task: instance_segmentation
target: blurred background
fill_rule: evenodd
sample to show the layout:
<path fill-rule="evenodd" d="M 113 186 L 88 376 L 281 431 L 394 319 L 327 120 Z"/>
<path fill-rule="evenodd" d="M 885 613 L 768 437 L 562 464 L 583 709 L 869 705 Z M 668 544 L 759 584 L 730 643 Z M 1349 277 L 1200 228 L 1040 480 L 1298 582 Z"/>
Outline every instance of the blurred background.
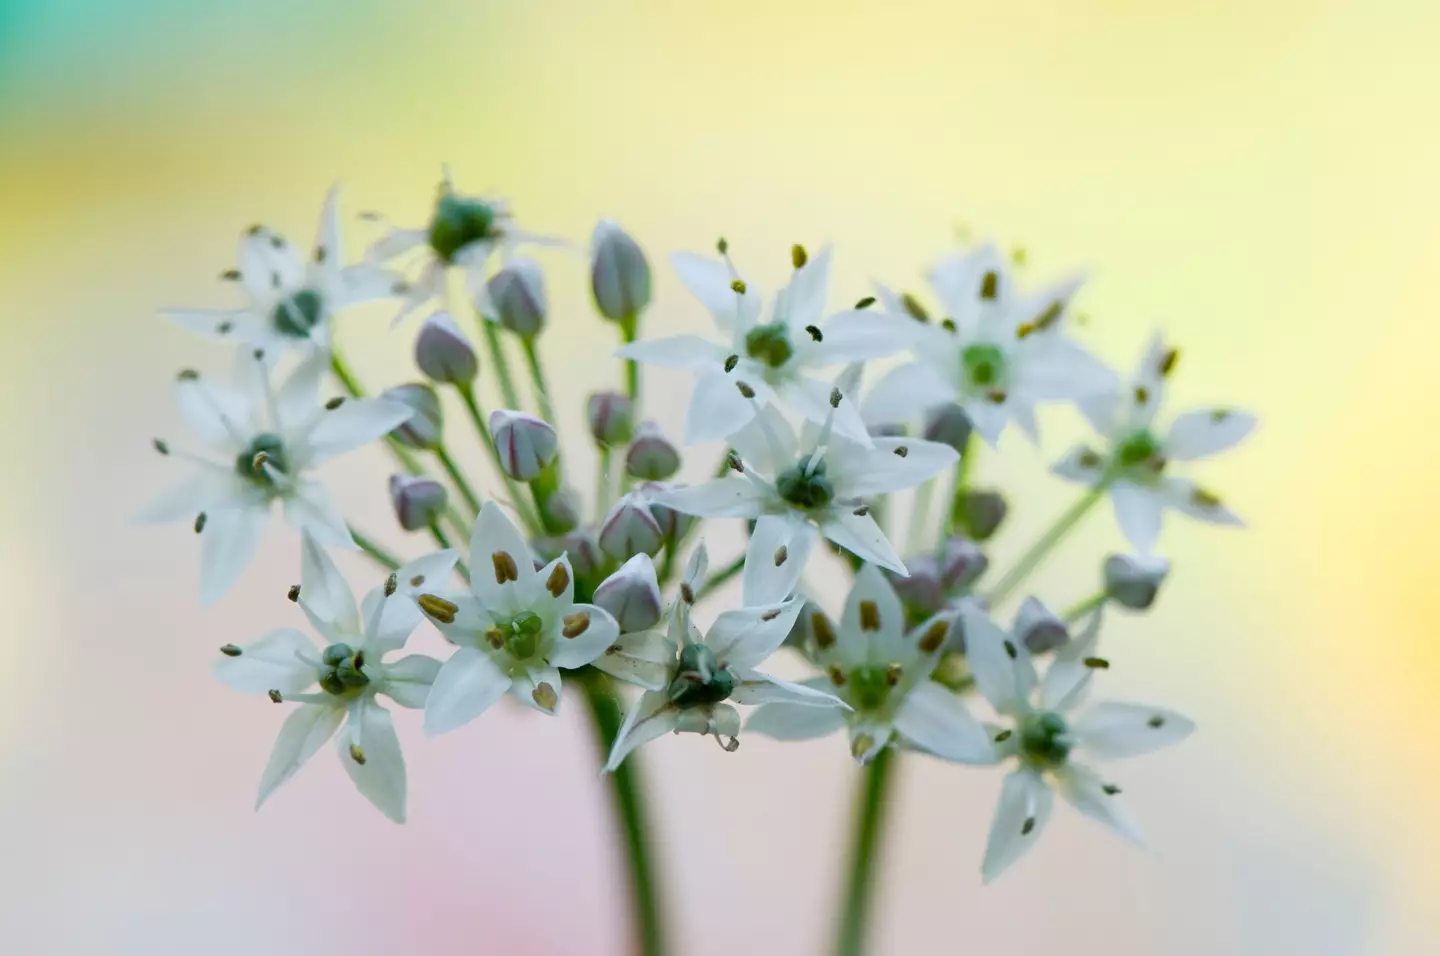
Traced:
<path fill-rule="evenodd" d="M 967 235 L 1025 249 L 1029 281 L 1086 270 L 1084 340 L 1126 369 L 1157 324 L 1182 346 L 1174 409 L 1212 400 L 1256 410 L 1263 425 L 1246 445 L 1201 472 L 1252 524 L 1240 533 L 1171 519 L 1161 543 L 1177 570 L 1151 617 L 1111 616 L 1107 695 L 1169 704 L 1199 720 L 1194 739 L 1117 772 L 1154 848 L 1139 852 L 1062 807 L 1036 852 L 988 888 L 977 873 L 999 775 L 909 758 L 896 788 L 874 939 L 881 954 L 1026 953 L 1058 945 L 1080 954 L 1433 954 L 1440 746 L 1433 692 L 1440 670 L 1430 594 L 1440 445 L 1434 384 L 1440 205 L 1435 6 L 1394 1 L 1058 0 L 1008 3 L 675 2 L 0 0 L 0 387 L 10 435 L 0 512 L 5 612 L 0 642 L 0 952 L 28 954 L 624 953 L 623 887 L 583 710 L 572 700 L 556 721 L 508 708 L 449 737 L 423 740 L 415 713 L 398 717 L 410 767 L 410 824 L 393 827 L 358 797 L 328 751 L 256 814 L 250 806 L 280 714 L 211 680 L 215 647 L 300 621 L 282 593 L 298 577 L 294 540 L 275 525 L 243 582 L 209 610 L 196 605 L 197 543 L 186 527 L 135 527 L 130 516 L 179 474 L 148 448 L 152 436 L 180 434 L 169 385 L 178 367 L 225 372 L 228 352 L 156 317 L 159 306 L 231 306 L 237 291 L 217 282 L 244 227 L 262 221 L 308 245 L 326 187 L 343 182 L 351 255 L 378 234 L 360 209 L 423 223 L 444 161 L 462 190 L 508 194 L 528 227 L 584 242 L 597 215 L 617 218 L 647 247 L 657 271 L 649 334 L 706 324 L 662 259 L 728 237 L 739 265 L 769 290 L 785 277 L 790 243 L 837 244 L 833 305 L 866 295 L 872 277 L 919 289 L 921 268 Z M 839 738 L 802 747 L 749 738 L 734 756 L 691 736 L 646 748 L 679 954 L 816 953 L 829 939 L 856 776 Z M 583 393 L 615 381 L 612 329 L 589 312 L 583 254 L 546 252 L 553 324 L 541 347 L 562 393 L 561 431 L 579 446 Z M 1081 426 L 1066 412 L 1046 417 L 1042 450 L 1013 435 L 978 468 L 1017 499 L 993 558 L 1003 567 L 1073 494 L 1044 471 Z M 343 317 L 338 337 L 368 383 L 410 380 L 410 327 L 391 335 L 384 307 Z M 1039 575 L 1038 591 L 1061 605 L 1089 592 L 1100 556 L 1121 540 L 1102 512 Z M 368 449 L 328 472 L 343 503 L 366 527 L 389 528 L 384 456 Z M 652 375 L 650 413 L 678 431 L 685 378 Z M 810 581 L 837 608 L 840 579 Z M 487 474 L 478 450 L 460 439 L 473 474 Z M 687 463 L 696 478 L 712 465 L 708 449 Z M 734 529 L 719 529 L 716 550 L 739 547 Z M 347 558 L 358 589 L 374 573 Z"/>

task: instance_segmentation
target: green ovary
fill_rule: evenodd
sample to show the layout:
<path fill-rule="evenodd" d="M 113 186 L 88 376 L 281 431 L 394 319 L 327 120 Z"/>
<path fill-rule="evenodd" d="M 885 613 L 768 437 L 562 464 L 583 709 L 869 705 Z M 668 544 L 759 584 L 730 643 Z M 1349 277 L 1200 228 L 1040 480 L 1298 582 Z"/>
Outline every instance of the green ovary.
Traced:
<path fill-rule="evenodd" d="M 257 485 L 267 488 L 274 486 L 274 480 L 268 472 L 270 468 L 282 473 L 287 472 L 287 464 L 282 441 L 278 435 L 271 433 L 263 433 L 254 437 L 248 447 L 236 457 L 236 470 L 239 475 Z M 256 457 L 263 453 L 267 459 L 263 466 L 256 466 Z"/>
<path fill-rule="evenodd" d="M 326 668 L 319 678 L 319 683 L 323 690 L 335 696 L 344 696 L 353 694 L 370 683 L 370 679 L 362 670 L 364 661 L 362 652 L 358 652 L 345 643 L 329 645 L 322 654 L 322 662 Z"/>
<path fill-rule="evenodd" d="M 756 326 L 747 331 L 745 343 L 747 355 L 751 358 L 764 363 L 773 369 L 782 366 L 793 356 L 793 348 L 789 341 L 785 324 L 777 323 Z"/>
<path fill-rule="evenodd" d="M 1162 446 L 1147 429 L 1128 435 L 1116 448 L 1115 459 L 1118 465 L 1123 468 L 1132 468 L 1161 460 Z"/>
<path fill-rule="evenodd" d="M 962 362 L 967 382 L 978 388 L 989 388 L 997 386 L 1001 381 L 1005 368 L 1005 359 L 999 348 L 993 345 L 975 344 L 966 347 L 962 353 Z"/>
<path fill-rule="evenodd" d="M 1020 750 L 1023 757 L 1031 763 L 1041 767 L 1058 767 L 1066 761 L 1070 748 L 1068 723 L 1058 714 L 1047 712 L 1028 716 L 1020 727 Z"/>
<path fill-rule="evenodd" d="M 727 699 L 734 690 L 735 680 L 728 670 L 720 668 L 713 652 L 703 644 L 688 644 L 681 651 L 679 668 L 667 691 L 670 702 L 681 709 L 718 703 Z"/>
<path fill-rule="evenodd" d="M 834 499 L 834 488 L 826 475 L 826 465 L 822 458 L 812 470 L 807 471 L 808 457 L 802 459 L 793 467 L 779 475 L 776 481 L 776 491 L 783 500 L 802 509 L 815 509 L 827 507 Z"/>
<path fill-rule="evenodd" d="M 307 338 L 312 330 L 320 321 L 322 315 L 323 301 L 319 293 L 309 289 L 303 289 L 280 301 L 273 310 L 272 318 L 275 328 L 283 334 L 293 338 Z"/>
<path fill-rule="evenodd" d="M 496 222 L 498 217 L 493 207 L 481 201 L 460 197 L 447 192 L 441 196 L 437 202 L 428 231 L 429 244 L 439 258 L 449 264 L 459 250 L 475 242 L 493 238 L 497 235 Z"/>

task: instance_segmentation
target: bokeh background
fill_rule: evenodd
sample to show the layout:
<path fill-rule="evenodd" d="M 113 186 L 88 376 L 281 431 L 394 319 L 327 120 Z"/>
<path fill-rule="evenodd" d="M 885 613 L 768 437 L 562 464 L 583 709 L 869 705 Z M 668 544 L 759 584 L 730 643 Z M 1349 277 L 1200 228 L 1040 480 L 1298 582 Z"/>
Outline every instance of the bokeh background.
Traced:
<path fill-rule="evenodd" d="M 620 954 L 626 934 L 618 865 L 581 708 L 550 721 L 508 709 L 447 738 L 423 740 L 414 714 L 400 716 L 411 772 L 411 823 L 392 827 L 357 797 L 327 751 L 257 815 L 251 798 L 280 715 L 211 681 L 214 646 L 295 621 L 281 594 L 297 575 L 293 541 L 276 527 L 244 581 L 213 609 L 195 605 L 196 541 L 185 527 L 136 528 L 129 516 L 176 475 L 148 440 L 179 432 L 168 384 L 180 366 L 224 372 L 225 352 L 158 319 L 159 305 L 228 306 L 235 291 L 216 282 L 244 226 L 262 220 L 308 243 L 325 188 L 342 180 L 348 206 L 420 223 L 445 161 L 463 188 L 509 194 L 528 225 L 582 241 L 599 214 L 622 220 L 658 264 L 650 331 L 704 325 L 662 258 L 728 236 L 743 268 L 773 289 L 792 241 L 837 243 L 836 303 L 864 295 L 872 276 L 917 288 L 920 269 L 965 233 L 1025 248 L 1033 281 L 1085 268 L 1086 340 L 1125 367 L 1157 324 L 1184 348 L 1175 399 L 1253 407 L 1264 424 L 1248 445 L 1203 472 L 1253 524 L 1241 533 L 1171 521 L 1162 542 L 1177 571 L 1153 616 L 1112 620 L 1110 693 L 1172 704 L 1201 723 L 1192 741 L 1118 772 L 1155 848 L 1137 852 L 1063 809 L 1035 853 L 994 886 L 980 887 L 977 870 L 998 776 L 909 759 L 896 790 L 875 939 L 880 953 L 1304 954 L 1409 956 L 1440 951 L 1434 918 L 1440 840 L 1432 552 L 1439 535 L 1435 377 L 1440 146 L 1435 130 L 1440 15 L 1430 3 L 1202 0 L 975 3 L 673 2 L 0 0 L 0 383 L 7 437 L 0 515 L 0 952 L 28 954 Z M 646 750 L 681 954 L 818 953 L 828 939 L 855 774 L 839 740 L 791 747 L 751 738 L 731 757 L 692 737 Z M 582 257 L 548 252 L 555 325 L 542 346 L 566 408 L 560 424 L 577 442 L 583 391 L 613 381 L 612 330 L 587 312 Z M 1002 566 L 1069 498 L 1043 471 L 1080 425 L 1055 414 L 1039 451 L 1014 436 L 979 471 L 1013 489 L 1020 505 L 994 556 Z M 389 335 L 384 309 L 346 317 L 339 336 L 368 382 L 409 379 L 409 330 Z M 1100 513 L 1037 580 L 1059 604 L 1083 595 L 1118 533 Z M 365 452 L 330 471 L 344 503 L 367 526 L 387 526 L 382 455 Z M 678 426 L 682 377 L 651 377 L 652 414 Z M 377 232 L 350 216 L 352 251 Z"/>

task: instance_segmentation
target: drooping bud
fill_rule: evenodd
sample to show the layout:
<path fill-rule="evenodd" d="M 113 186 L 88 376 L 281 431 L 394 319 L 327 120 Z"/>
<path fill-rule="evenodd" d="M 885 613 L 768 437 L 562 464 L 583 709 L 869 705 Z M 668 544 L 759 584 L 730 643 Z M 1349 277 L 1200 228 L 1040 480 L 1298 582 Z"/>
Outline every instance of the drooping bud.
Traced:
<path fill-rule="evenodd" d="M 597 309 L 604 318 L 617 322 L 633 321 L 649 304 L 651 293 L 651 275 L 649 263 L 639 245 L 613 221 L 601 220 L 596 225 L 591 242 L 591 285 Z"/>
<path fill-rule="evenodd" d="M 447 312 L 440 311 L 433 314 L 424 322 L 415 344 L 415 362 L 422 372 L 433 381 L 445 384 L 464 384 L 472 382 L 478 374 L 477 356 L 471 344 Z"/>
<path fill-rule="evenodd" d="M 443 429 L 443 414 L 438 397 L 431 386 L 419 383 L 413 383 L 393 387 L 384 391 L 380 397 L 402 402 L 413 409 L 412 417 L 390 433 L 393 438 L 409 447 L 431 449 L 439 445 Z"/>
<path fill-rule="evenodd" d="M 948 403 L 931 408 L 926 415 L 923 435 L 925 439 L 947 445 L 959 452 L 964 453 L 972 433 L 972 424 L 960 405 L 953 403 Z"/>
<path fill-rule="evenodd" d="M 970 588 L 988 569 L 988 559 L 975 541 L 957 535 L 947 540 L 939 562 L 939 574 L 941 586 L 947 594 Z"/>
<path fill-rule="evenodd" d="M 617 559 L 626 560 L 637 554 L 655 555 L 664 543 L 663 532 L 649 508 L 644 493 L 632 492 L 621 497 L 606 516 L 600 531 L 599 542 L 603 551 Z"/>
<path fill-rule="evenodd" d="M 681 463 L 679 450 L 664 437 L 658 425 L 652 421 L 645 421 L 639 427 L 627 451 L 625 464 L 628 474 L 644 480 L 660 481 L 670 478 L 678 471 Z"/>
<path fill-rule="evenodd" d="M 1003 522 L 1008 512 L 1007 502 L 1000 493 L 987 490 L 967 491 L 957 498 L 954 519 L 958 525 L 966 530 L 971 538 L 977 541 L 985 541 L 992 537 Z"/>
<path fill-rule="evenodd" d="M 526 339 L 533 338 L 543 329 L 548 312 L 547 300 L 543 276 L 538 264 L 532 260 L 521 258 L 513 260 L 493 275 L 486 283 L 486 290 L 496 317 L 502 325 Z"/>
<path fill-rule="evenodd" d="M 579 524 L 581 510 L 581 504 L 578 493 L 573 488 L 565 487 L 549 495 L 543 506 L 543 515 L 547 528 L 559 533 L 571 531 Z"/>
<path fill-rule="evenodd" d="M 446 488 L 434 479 L 397 474 L 390 477 L 389 488 L 393 507 L 401 528 L 410 531 L 420 530 L 435 524 L 445 509 L 447 502 Z"/>
<path fill-rule="evenodd" d="M 536 477 L 555 460 L 558 454 L 558 440 L 554 429 L 542 419 L 524 412 L 508 410 L 498 410 L 491 413 L 489 426 L 504 471 L 510 478 L 528 482 Z"/>
<path fill-rule="evenodd" d="M 1108 598 L 1124 607 L 1137 610 L 1147 610 L 1153 603 L 1160 587 L 1169 571 L 1169 563 L 1165 558 L 1130 555 L 1112 555 L 1105 560 L 1104 567 L 1105 590 Z"/>
<path fill-rule="evenodd" d="M 594 603 L 607 611 L 616 619 L 623 634 L 650 629 L 661 620 L 662 598 L 653 563 L 648 555 L 636 554 L 594 590 Z"/>
<path fill-rule="evenodd" d="M 650 512 L 660 527 L 667 544 L 675 542 L 686 534 L 696 519 L 666 506 L 652 502 L 648 505 Z M 638 490 L 650 499 L 662 492 L 681 487 L 678 483 L 648 482 Z"/>
<path fill-rule="evenodd" d="M 628 443 L 634 433 L 633 414 L 633 404 L 627 395 L 617 392 L 599 392 L 590 395 L 587 401 L 587 420 L 592 437 L 601 445 L 616 446 Z"/>
<path fill-rule="evenodd" d="M 1040 654 L 1054 649 L 1069 641 L 1069 632 L 1064 622 L 1035 597 L 1026 597 L 1017 611 L 1013 631 L 1015 638 L 1023 643 L 1031 653 Z"/>

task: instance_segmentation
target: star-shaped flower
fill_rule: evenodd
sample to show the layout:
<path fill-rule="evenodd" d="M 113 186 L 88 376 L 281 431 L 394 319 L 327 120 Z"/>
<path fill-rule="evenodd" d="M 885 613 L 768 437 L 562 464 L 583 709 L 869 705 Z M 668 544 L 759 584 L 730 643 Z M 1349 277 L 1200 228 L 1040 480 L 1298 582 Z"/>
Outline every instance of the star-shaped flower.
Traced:
<path fill-rule="evenodd" d="M 409 655 L 387 664 L 383 657 L 401 649 L 422 617 L 403 581 L 443 580 L 455 566 L 456 554 L 450 550 L 429 555 L 398 569 L 383 586 L 368 592 L 358 610 L 351 589 L 319 542 L 307 533 L 302 536 L 302 584 L 290 593 L 327 644 L 321 651 L 307 634 L 295 629 L 276 629 L 245 646 L 224 645 L 214 675 L 232 688 L 249 693 L 268 693 L 272 701 L 300 703 L 283 725 L 261 779 L 256 808 L 293 775 L 339 730 L 338 751 L 342 764 L 362 795 L 394 822 L 404 822 L 406 810 L 406 769 L 389 712 L 376 701 L 383 694 L 404 708 L 422 708 L 440 662 L 423 655 Z M 319 692 L 306 692 L 318 682 Z"/>
<path fill-rule="evenodd" d="M 223 277 L 239 282 L 249 302 L 238 309 L 166 309 L 163 314 L 184 326 L 209 337 L 240 343 L 274 361 L 292 350 L 308 353 L 330 349 L 332 316 L 350 306 L 395 295 L 400 277 L 371 263 L 345 264 L 339 221 L 338 187 L 332 187 L 326 197 L 312 259 L 307 259 L 279 233 L 260 225 L 252 226 L 241 238 L 237 268 L 226 272 Z"/>
<path fill-rule="evenodd" d="M 790 703 L 769 703 L 757 709 L 747 723 L 747 730 L 782 740 L 809 740 L 848 726 L 851 753 L 861 764 L 869 761 L 898 735 L 906 743 L 963 763 L 991 763 L 995 750 L 984 728 L 969 713 L 957 695 L 929 679 L 948 640 L 951 627 L 949 616 L 936 616 L 907 633 L 904 611 L 894 590 L 877 568 L 867 564 L 859 573 L 847 599 L 838 629 L 818 610 L 812 613 L 809 630 L 811 658 L 827 675 L 805 683 L 809 687 L 831 691 L 852 709 L 801 707 Z"/>
<path fill-rule="evenodd" d="M 713 315 L 722 339 L 718 341 L 690 334 L 633 343 L 616 352 L 618 356 L 649 364 L 694 370 L 697 378 L 686 414 L 685 441 L 691 443 L 725 438 L 748 424 L 759 410 L 778 401 L 813 422 L 822 423 L 832 412 L 828 404 L 829 382 L 814 375 L 820 369 L 892 354 L 906 343 L 901 334 L 910 320 L 872 310 L 852 309 L 824 318 L 831 255 L 828 246 L 811 259 L 797 246 L 794 257 L 795 271 L 788 285 L 777 294 L 768 321 L 761 322 L 761 297 L 736 274 L 730 262 L 683 253 L 672 256 L 672 264 L 685 285 Z M 834 415 L 836 431 L 864 445 L 870 437 L 856 407 L 847 406 Z"/>
<path fill-rule="evenodd" d="M 521 701 L 547 714 L 556 713 L 562 694 L 561 669 L 575 669 L 595 661 L 615 640 L 620 630 L 610 613 L 595 605 L 574 603 L 574 576 L 568 557 L 563 554 L 537 571 L 532 552 L 506 513 L 494 501 L 485 503 L 474 525 L 470 544 L 472 576 L 470 593 L 423 593 L 418 604 L 434 624 L 458 649 L 442 667 L 427 705 L 424 724 L 427 734 L 451 731 L 481 715 L 508 692 Z"/>
<path fill-rule="evenodd" d="M 970 608 L 962 612 L 966 643 L 966 658 L 978 688 L 996 710 L 1002 722 L 993 729 L 998 760 L 1016 760 L 1016 767 L 1004 780 L 982 865 L 982 879 L 991 881 L 1029 850 L 1048 824 L 1053 801 L 1052 788 L 1078 810 L 1138 844 L 1142 835 L 1117 799 L 1120 789 L 1077 757 L 1105 758 L 1133 757 L 1178 742 L 1194 731 L 1193 722 L 1171 710 L 1133 703 L 1097 702 L 1074 714 L 1088 694 L 1094 670 L 1109 666 L 1095 654 L 1101 615 L 1096 611 L 1084 632 L 1057 651 L 1042 681 L 1038 677 L 1024 642 L 995 626 L 981 610 Z"/>
<path fill-rule="evenodd" d="M 691 620 L 691 604 L 709 563 L 703 542 L 690 557 L 681 587 L 681 597 L 671 609 L 668 627 L 669 653 L 663 689 L 645 692 L 627 715 L 615 739 L 605 770 L 613 771 L 633 749 L 668 732 L 690 732 L 715 737 L 728 752 L 738 748 L 741 719 L 733 704 L 755 705 L 779 702 L 822 708 L 847 706 L 828 692 L 774 678 L 756 669 L 785 641 L 805 601 L 797 597 L 765 606 L 748 606 L 722 612 L 704 635 Z"/>
<path fill-rule="evenodd" d="M 283 503 L 285 520 L 331 546 L 355 547 L 347 525 L 325 488 L 309 475 L 313 467 L 381 437 L 411 417 L 409 405 L 384 399 L 337 400 L 318 406 L 316 393 L 327 361 L 318 355 L 299 366 L 277 391 L 271 388 L 266 367 L 259 358 L 243 358 L 238 390 L 213 384 L 188 371 L 180 374 L 175 393 L 182 418 L 194 436 L 220 456 L 220 462 L 181 451 L 158 439 L 154 445 L 164 454 L 190 461 L 198 469 L 192 478 L 167 493 L 139 516 L 145 522 L 192 520 L 201 536 L 200 600 L 209 604 L 231 586 L 251 560 L 275 502 Z"/>
<path fill-rule="evenodd" d="M 929 277 L 948 315 L 941 323 L 911 322 L 907 333 L 918 361 L 899 366 L 874 385 L 862 406 L 865 419 L 873 423 L 905 422 L 934 407 L 957 403 L 983 439 L 994 446 L 1009 421 L 1013 421 L 1033 440 L 1038 438 L 1034 406 L 1044 401 L 1075 400 L 1104 388 L 1111 378 L 1106 367 L 1064 333 L 1063 326 L 1069 300 L 1079 285 L 1078 279 L 1061 282 L 1031 297 L 1018 294 L 999 251 L 989 244 L 967 254 L 947 258 L 932 269 Z M 882 300 L 901 307 L 891 292 L 882 289 Z"/>
<path fill-rule="evenodd" d="M 1179 356 L 1158 334 L 1153 338 L 1128 388 L 1113 380 L 1109 389 L 1081 403 L 1081 408 L 1109 447 L 1100 452 L 1080 444 L 1052 468 L 1056 475 L 1095 487 L 1106 486 L 1121 530 L 1141 555 L 1149 555 L 1158 537 L 1165 509 L 1172 508 L 1209 523 L 1227 525 L 1244 524 L 1218 497 L 1190 480 L 1170 474 L 1171 462 L 1203 459 L 1235 447 L 1257 424 L 1254 415 L 1224 406 L 1188 412 L 1175 418 L 1163 435 L 1154 423 L 1165 392 L 1166 381 Z"/>

